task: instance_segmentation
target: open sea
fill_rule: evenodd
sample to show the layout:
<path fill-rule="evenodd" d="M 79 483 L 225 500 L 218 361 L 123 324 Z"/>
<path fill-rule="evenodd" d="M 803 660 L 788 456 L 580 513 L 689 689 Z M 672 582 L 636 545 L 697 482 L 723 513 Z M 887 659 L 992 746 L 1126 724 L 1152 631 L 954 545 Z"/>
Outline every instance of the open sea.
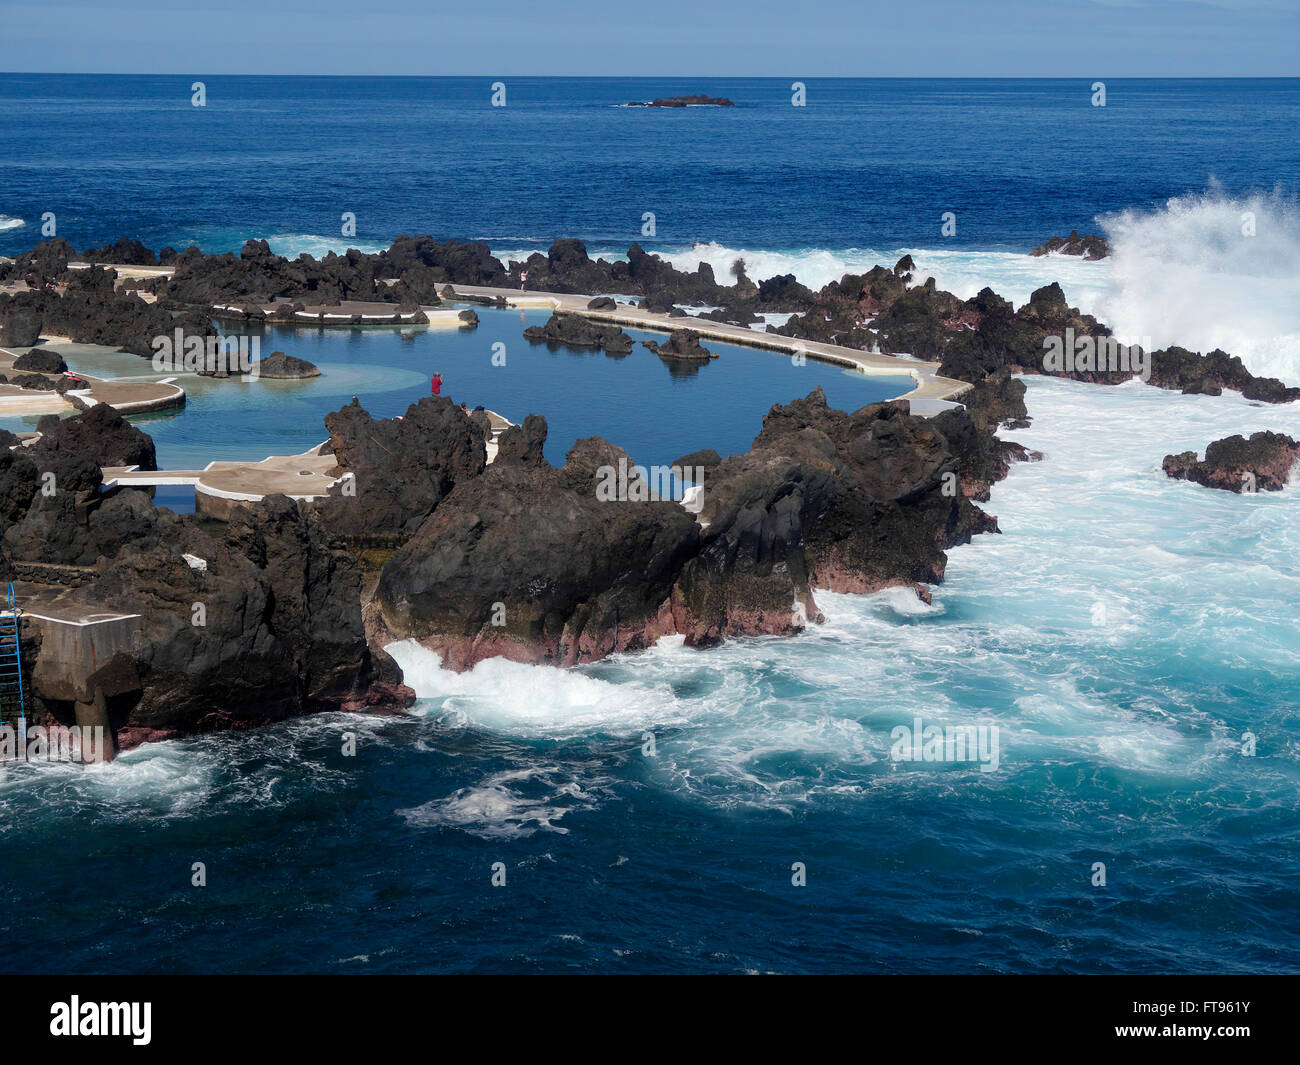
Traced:
<path fill-rule="evenodd" d="M 869 597 L 817 594 L 828 621 L 797 638 L 740 640 L 700 653 L 670 641 L 571 672 L 492 660 L 458 675 L 414 645 L 393 647 L 421 701 L 404 718 L 324 715 L 258 731 L 147 745 L 106 766 L 16 765 L 0 769 L 0 972 L 1294 972 L 1300 969 L 1300 488 L 1240 497 L 1165 478 L 1162 456 L 1267 428 L 1300 437 L 1300 407 L 1029 377 L 1031 428 L 1004 434 L 1045 453 L 992 490 L 1001 532 L 955 550 L 930 606 L 896 590 Z M 1103 109 L 1086 80 L 808 80 L 802 108 L 785 79 L 505 79 L 506 107 L 492 107 L 493 79 L 208 77 L 205 108 L 191 106 L 193 78 L 0 74 L 0 254 L 14 255 L 39 242 L 44 214 L 79 250 L 120 238 L 221 252 L 262 236 L 281 254 L 384 247 L 401 232 L 482 240 L 515 259 L 570 235 L 610 258 L 635 241 L 685 267 L 745 260 L 751 278 L 790 272 L 811 286 L 909 254 L 940 286 L 969 297 L 986 284 L 1018 303 L 1050 280 L 1129 341 L 1231 350 L 1256 371 L 1300 382 L 1300 80 L 1109 80 Z M 822 386 L 846 410 L 908 389 L 906 379 L 864 378 L 731 346 L 697 373 L 676 376 L 641 346 L 623 360 L 529 346 L 520 333 L 544 314 L 482 311 L 477 331 L 271 331 L 262 342 L 322 365 L 315 382 L 197 382 L 185 412 L 143 419 L 165 467 L 307 449 L 325 437 L 321 416 L 357 395 L 375 414 L 401 414 L 441 369 L 449 395 L 520 420 L 531 411 L 548 416 L 552 463 L 580 436 L 601 434 L 650 464 L 702 447 L 744 451 L 769 407 Z M 892 759 L 895 728 L 996 726 L 998 767 Z M 1026 254 L 1071 229 L 1108 235 L 1116 253 L 1101 263 Z M 67 361 L 90 373 L 149 376 L 147 361 L 78 346 Z M 735 109 L 639 110 L 627 102 L 690 91 L 731 97 Z M 207 887 L 191 887 L 192 863 L 206 863 Z M 489 364 L 496 340 L 507 344 L 507 366 Z M 343 213 L 356 214 L 356 237 L 341 236 Z"/>

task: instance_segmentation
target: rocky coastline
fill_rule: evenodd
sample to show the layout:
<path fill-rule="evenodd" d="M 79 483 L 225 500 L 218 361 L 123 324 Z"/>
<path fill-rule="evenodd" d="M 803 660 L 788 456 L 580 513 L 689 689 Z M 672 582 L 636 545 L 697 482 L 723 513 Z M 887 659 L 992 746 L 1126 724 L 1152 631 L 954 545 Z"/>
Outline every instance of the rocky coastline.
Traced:
<path fill-rule="evenodd" d="M 72 681 L 36 632 L 32 668 L 35 717 L 68 724 L 98 706 L 119 744 L 256 725 L 327 710 L 398 711 L 415 699 L 384 646 L 412 638 L 458 671 L 493 656 L 568 667 L 647 647 L 670 633 L 699 648 L 737 637 L 793 634 L 821 620 L 813 589 L 862 594 L 903 586 L 925 600 L 946 571 L 947 551 L 999 526 L 980 505 L 1014 462 L 1040 458 L 998 433 L 1030 424 L 1021 374 L 1051 372 L 1100 385 L 1142 377 L 1136 369 L 1095 364 L 1052 372 L 1043 354 L 1053 336 L 1110 339 L 1107 326 L 1069 306 L 1059 285 L 1043 286 L 1019 310 L 987 288 L 967 301 L 914 279 L 911 257 L 810 290 L 788 275 L 752 282 L 739 262 L 724 286 L 707 265 L 685 272 L 633 245 L 626 262 L 592 261 L 580 241 L 564 240 L 522 262 L 501 263 L 484 244 L 403 236 L 385 252 L 287 260 L 252 240 L 238 256 L 150 250 L 126 241 L 86 254 L 91 259 L 175 265 L 176 275 L 148 280 L 149 301 L 101 266 L 74 269 L 71 245 L 52 240 L 0 268 L 0 284 L 24 280 L 29 290 L 0 295 L 0 335 L 37 339 L 47 332 L 147 355 L 154 332 L 212 335 L 212 307 L 323 306 L 338 300 L 435 307 L 454 285 L 513 287 L 526 269 L 530 288 L 563 293 L 622 292 L 650 307 L 711 306 L 728 321 L 778 311 L 793 315 L 775 334 L 935 360 L 942 374 L 972 384 L 959 405 L 924 418 L 899 399 L 848 412 L 831 409 L 821 391 L 771 407 L 749 451 L 724 458 L 704 449 L 679 460 L 699 473 L 704 489 L 698 515 L 654 490 L 604 498 L 599 490 L 613 468 L 644 479 L 616 442 L 587 437 L 555 468 L 543 457 L 548 425 L 537 413 L 501 433 L 489 464 L 490 421 L 439 396 L 420 399 L 401 418 L 375 419 L 355 400 L 325 418 L 336 480 L 327 497 L 311 503 L 276 496 L 234 507 L 225 525 L 156 507 L 146 490 L 103 487 L 103 467 L 157 466 L 151 439 L 102 403 L 70 419 L 43 419 L 35 442 L 9 437 L 0 451 L 0 578 L 49 584 L 64 610 L 138 617 L 130 643 Z M 1237 357 L 1171 348 L 1143 354 L 1150 384 L 1191 394 L 1233 389 L 1261 403 L 1290 402 L 1300 390 L 1250 373 Z M 1246 462 L 1230 440 L 1212 443 L 1202 464 L 1193 453 L 1166 458 L 1166 472 L 1222 488 L 1247 467 L 1269 488 L 1296 444 L 1255 435 Z M 524 330 L 529 340 L 625 356 L 634 349 L 629 334 L 574 313 Z M 673 362 L 709 359 L 694 330 L 679 330 L 650 348 Z M 269 376 L 304 376 L 314 367 L 274 352 Z M 54 363 L 38 349 L 23 358 L 43 367 Z M 48 472 L 60 488 L 51 495 L 40 490 Z M 598 297 L 588 308 L 611 310 L 611 297 Z"/>

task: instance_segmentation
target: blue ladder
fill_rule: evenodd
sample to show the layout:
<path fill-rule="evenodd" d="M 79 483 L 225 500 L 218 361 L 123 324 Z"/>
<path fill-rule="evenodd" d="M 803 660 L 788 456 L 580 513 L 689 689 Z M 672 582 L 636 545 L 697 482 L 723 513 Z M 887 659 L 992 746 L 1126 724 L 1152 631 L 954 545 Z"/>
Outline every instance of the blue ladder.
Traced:
<path fill-rule="evenodd" d="M 16 701 L 19 715 L 19 735 L 25 735 L 25 702 L 23 686 L 20 639 L 20 610 L 16 604 L 14 583 L 8 582 L 8 613 L 0 612 L 0 703 L 4 704 L 6 717 L 9 705 Z"/>

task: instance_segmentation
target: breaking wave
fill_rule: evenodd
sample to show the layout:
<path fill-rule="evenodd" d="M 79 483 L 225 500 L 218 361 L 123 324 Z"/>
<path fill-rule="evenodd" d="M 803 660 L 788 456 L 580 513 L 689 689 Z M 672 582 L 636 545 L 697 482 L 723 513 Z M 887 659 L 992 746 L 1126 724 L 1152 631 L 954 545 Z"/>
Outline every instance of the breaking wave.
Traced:
<path fill-rule="evenodd" d="M 1176 343 L 1202 352 L 1220 348 L 1237 355 L 1257 374 L 1280 377 L 1289 384 L 1300 383 L 1300 207 L 1279 192 L 1232 197 L 1216 186 L 1203 193 L 1173 198 L 1156 211 L 1129 210 L 1100 219 L 1113 247 L 1108 288 L 1094 311 L 1120 336 L 1150 337 L 1156 348 Z"/>

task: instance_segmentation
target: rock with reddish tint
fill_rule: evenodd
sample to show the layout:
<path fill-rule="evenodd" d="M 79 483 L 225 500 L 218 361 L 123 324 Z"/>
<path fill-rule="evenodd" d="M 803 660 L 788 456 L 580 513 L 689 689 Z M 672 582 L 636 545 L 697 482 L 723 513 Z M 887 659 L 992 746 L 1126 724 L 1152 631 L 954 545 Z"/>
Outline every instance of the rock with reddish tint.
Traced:
<path fill-rule="evenodd" d="M 876 404 L 851 414 L 830 409 L 820 388 L 804 399 L 772 408 L 751 451 L 724 460 L 704 453 L 703 502 L 699 523 L 677 503 L 655 501 L 653 484 L 639 492 L 637 470 L 622 450 L 597 437 L 578 441 L 558 471 L 542 457 L 546 423 L 534 415 L 502 436 L 497 460 L 480 475 L 460 482 L 385 567 L 377 587 L 372 642 L 411 637 L 439 653 L 452 669 L 465 669 L 490 656 L 569 665 L 647 646 L 663 634 L 684 634 L 689 646 L 705 646 L 733 636 L 794 633 L 819 616 L 812 587 L 863 593 L 901 584 L 929 599 L 924 584 L 942 580 L 947 549 L 997 525 L 961 491 L 964 454 L 932 421 L 910 415 L 906 402 Z M 976 437 L 992 435 L 961 409 L 949 421 Z M 601 495 L 616 470 L 614 498 Z"/>
<path fill-rule="evenodd" d="M 450 668 L 465 669 L 491 655 L 566 666 L 591 661 L 613 652 L 646 648 L 662 635 L 682 630 L 675 616 L 674 587 L 683 566 L 698 551 L 699 533 L 694 518 L 674 502 L 606 499 L 599 492 L 601 467 L 630 466 L 624 452 L 594 438 L 579 443 L 565 468 L 554 469 L 540 454 L 546 431 L 544 420 L 534 415 L 502 435 L 497 459 L 480 475 L 458 483 L 429 518 L 383 569 L 375 596 L 384 639 L 413 637 L 442 655 Z"/>
<path fill-rule="evenodd" d="M 1300 456 L 1300 443 L 1285 434 L 1263 431 L 1247 437 L 1235 435 L 1210 443 L 1203 461 L 1192 451 L 1164 457 L 1162 467 L 1167 476 L 1176 479 L 1188 480 L 1207 487 L 1239 493 L 1281 490 L 1286 486 Z"/>
<path fill-rule="evenodd" d="M 771 408 L 750 455 L 766 450 L 797 461 L 803 469 L 805 551 L 813 585 L 839 591 L 865 593 L 896 585 L 915 587 L 941 581 L 946 565 L 945 549 L 968 541 L 975 534 L 996 530 L 996 520 L 974 505 L 962 487 L 964 458 L 935 420 L 913 416 L 906 401 L 873 404 L 851 414 L 829 408 L 820 388 L 804 399 Z M 724 461 L 709 481 L 703 518 L 707 521 L 734 458 Z M 980 433 L 962 410 L 949 423 Z"/>

